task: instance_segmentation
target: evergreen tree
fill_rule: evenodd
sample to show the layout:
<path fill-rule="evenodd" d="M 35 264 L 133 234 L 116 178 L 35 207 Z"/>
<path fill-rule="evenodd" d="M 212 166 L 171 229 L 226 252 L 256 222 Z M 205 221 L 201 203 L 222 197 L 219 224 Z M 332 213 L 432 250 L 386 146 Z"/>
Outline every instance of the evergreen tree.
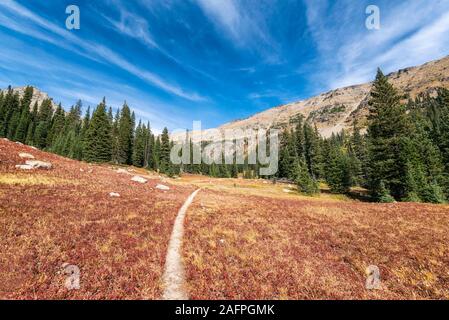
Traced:
<path fill-rule="evenodd" d="M 153 156 L 153 169 L 157 171 L 160 171 L 161 155 L 161 141 L 159 136 L 158 136 L 155 142 Z"/>
<path fill-rule="evenodd" d="M 310 175 L 306 164 L 303 157 L 296 159 L 295 164 L 295 180 L 299 191 L 306 194 L 311 195 L 319 193 L 319 186 L 316 180 L 313 179 Z"/>
<path fill-rule="evenodd" d="M 37 120 L 38 112 L 38 102 L 36 101 L 33 106 L 32 111 L 30 115 L 30 121 L 27 131 L 26 140 L 26 144 L 30 145 L 34 145 L 34 137 Z"/>
<path fill-rule="evenodd" d="M 140 120 L 139 123 L 136 129 L 135 136 L 133 152 L 132 159 L 133 165 L 138 167 L 142 167 L 144 166 L 145 154 L 145 149 L 146 137 L 145 132 L 146 128 L 142 124 Z"/>
<path fill-rule="evenodd" d="M 132 146 L 134 125 L 130 109 L 125 101 L 121 112 L 118 127 L 118 143 L 117 158 L 117 162 L 121 164 L 131 164 L 132 160 Z"/>
<path fill-rule="evenodd" d="M 339 193 L 348 193 L 353 184 L 353 177 L 351 161 L 350 157 L 339 145 L 335 145 L 331 147 L 328 157 L 326 168 L 326 181 L 330 188 L 332 192 Z"/>
<path fill-rule="evenodd" d="M 34 90 L 31 86 L 25 88 L 24 94 L 20 102 L 20 106 L 21 112 L 18 125 L 16 131 L 14 135 L 14 140 L 24 143 L 26 139 L 28 128 L 30 121 L 30 106 Z"/>
<path fill-rule="evenodd" d="M 168 129 L 164 128 L 161 136 L 160 145 L 160 172 L 165 173 L 169 172 L 171 166 L 170 155 L 170 142 L 169 138 Z"/>
<path fill-rule="evenodd" d="M 120 113 L 120 109 L 117 109 L 112 125 L 112 162 L 118 164 L 119 162 L 119 133 Z"/>
<path fill-rule="evenodd" d="M 94 112 L 90 121 L 85 137 L 83 155 L 84 159 L 89 162 L 107 162 L 111 160 L 111 128 L 108 116 L 106 110 L 106 103 L 104 98 Z"/>
<path fill-rule="evenodd" d="M 314 180 L 318 180 L 322 175 L 322 164 L 321 143 L 319 135 L 316 128 L 314 129 L 308 122 L 304 126 L 304 154 L 307 166 L 310 174 Z"/>
<path fill-rule="evenodd" d="M 62 107 L 61 104 L 59 104 L 54 114 L 53 118 L 51 122 L 51 127 L 48 134 L 47 139 L 47 145 L 49 146 L 53 146 L 59 134 L 60 135 L 66 135 L 67 133 L 68 132 L 64 132 L 65 123 L 66 121 L 65 116 L 65 112 Z"/>
<path fill-rule="evenodd" d="M 42 102 L 37 117 L 37 123 L 33 140 L 34 140 L 35 145 L 41 149 L 47 148 L 47 137 L 51 126 L 52 116 L 53 115 L 52 102 L 50 99 L 47 99 Z"/>
<path fill-rule="evenodd" d="M 384 184 L 384 189 L 389 190 L 394 198 L 401 199 L 407 195 L 407 187 L 405 181 L 407 166 L 403 159 L 407 158 L 405 145 L 407 144 L 406 139 L 411 136 L 411 128 L 409 120 L 406 113 L 405 107 L 401 102 L 401 97 L 379 69 L 369 99 L 369 125 L 368 130 L 369 152 L 369 186 L 375 199 L 380 199 L 382 183 Z"/>

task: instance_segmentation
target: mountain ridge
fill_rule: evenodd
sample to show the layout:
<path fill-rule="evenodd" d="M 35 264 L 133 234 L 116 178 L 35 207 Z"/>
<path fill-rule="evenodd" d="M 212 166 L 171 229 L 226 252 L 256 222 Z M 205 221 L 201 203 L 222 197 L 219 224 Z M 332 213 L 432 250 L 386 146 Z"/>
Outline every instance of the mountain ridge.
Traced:
<path fill-rule="evenodd" d="M 313 123 L 325 138 L 344 129 L 350 130 L 356 118 L 363 123 L 368 112 L 367 107 L 367 101 L 371 87 L 371 82 L 334 89 L 310 98 L 271 108 L 241 120 L 234 121 L 221 125 L 217 129 L 221 131 L 231 129 L 242 129 L 261 128 L 265 129 L 274 128 L 284 128 L 289 126 L 292 120 L 301 115 Z M 428 62 L 419 66 L 404 68 L 387 75 L 392 84 L 407 98 L 413 98 L 422 93 L 432 93 L 439 87 L 449 88 L 449 55 L 441 59 Z"/>

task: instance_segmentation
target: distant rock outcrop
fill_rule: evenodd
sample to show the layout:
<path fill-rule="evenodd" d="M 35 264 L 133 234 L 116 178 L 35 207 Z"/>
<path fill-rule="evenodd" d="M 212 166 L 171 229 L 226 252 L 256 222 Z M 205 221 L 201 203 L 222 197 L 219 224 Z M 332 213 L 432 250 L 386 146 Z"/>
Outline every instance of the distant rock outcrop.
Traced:
<path fill-rule="evenodd" d="M 33 95 L 31 101 L 30 108 L 33 108 L 34 104 L 37 102 L 39 107 L 41 105 L 43 101 L 47 99 L 51 99 L 52 103 L 53 109 L 57 109 L 57 106 L 49 96 L 47 93 L 42 91 L 35 87 L 33 87 Z M 12 88 L 14 93 L 18 93 L 20 98 L 22 98 L 25 92 L 26 86 L 22 87 L 18 87 Z M 5 92 L 8 90 L 6 89 L 2 90 L 1 91 Z"/>

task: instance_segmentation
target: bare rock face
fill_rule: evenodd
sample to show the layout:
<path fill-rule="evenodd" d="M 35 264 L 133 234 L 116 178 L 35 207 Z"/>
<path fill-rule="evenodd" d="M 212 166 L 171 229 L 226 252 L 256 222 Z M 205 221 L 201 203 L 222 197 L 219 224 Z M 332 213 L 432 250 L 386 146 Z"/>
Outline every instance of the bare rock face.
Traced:
<path fill-rule="evenodd" d="M 26 165 L 30 166 L 34 169 L 42 169 L 49 170 L 53 167 L 51 163 L 47 162 L 40 161 L 36 160 L 27 160 L 26 163 Z"/>
<path fill-rule="evenodd" d="M 138 176 L 134 176 L 131 180 L 138 183 L 145 184 L 148 180 L 142 177 Z"/>
<path fill-rule="evenodd" d="M 33 87 L 33 95 L 31 101 L 30 108 L 31 110 L 36 102 L 37 102 L 39 107 L 45 99 L 50 99 L 49 95 L 45 92 L 42 91 L 37 88 Z M 26 86 L 22 87 L 17 87 L 12 89 L 14 93 L 18 93 L 20 98 L 22 98 L 25 92 Z M 52 105 L 53 109 L 57 109 L 57 105 L 52 101 Z M 3 90 L 2 91 L 6 93 L 7 89 Z"/>

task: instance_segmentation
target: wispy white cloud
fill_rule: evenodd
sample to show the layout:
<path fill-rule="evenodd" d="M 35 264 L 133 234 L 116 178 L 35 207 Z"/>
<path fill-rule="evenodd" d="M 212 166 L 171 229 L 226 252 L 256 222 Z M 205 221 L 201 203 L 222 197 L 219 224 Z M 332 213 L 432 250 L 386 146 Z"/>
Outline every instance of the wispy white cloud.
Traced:
<path fill-rule="evenodd" d="M 271 36 L 266 25 L 267 12 L 262 13 L 258 11 L 257 7 L 245 8 L 244 2 L 233 0 L 194 0 L 197 4 L 217 29 L 237 46 L 255 51 L 264 58 L 265 63 L 269 63 L 276 64 L 280 62 L 278 45 Z M 258 2 L 262 8 L 262 0 Z M 266 6 L 264 9 L 267 10 Z"/>
<path fill-rule="evenodd" d="M 382 67 L 384 71 L 389 72 L 409 66 L 418 65 L 433 59 L 441 58 L 449 53 L 449 15 L 449 3 L 445 1 L 432 1 L 432 5 L 425 1 L 381 2 L 379 6 L 381 11 L 381 29 L 377 31 L 370 31 L 365 28 L 364 17 L 365 7 L 369 4 L 365 1 L 356 2 L 344 0 L 337 3 L 332 3 L 326 0 L 304 0 L 307 7 L 307 18 L 309 30 L 313 37 L 319 54 L 317 58 L 320 69 L 317 73 L 316 80 L 324 85 L 328 89 L 365 82 L 373 79 L 377 67 Z"/>
<path fill-rule="evenodd" d="M 119 18 L 115 19 L 100 12 L 99 14 L 109 23 L 116 32 L 139 41 L 149 49 L 156 50 L 165 57 L 175 63 L 181 68 L 190 70 L 197 74 L 214 81 L 218 80 L 208 73 L 182 61 L 166 50 L 156 41 L 151 33 L 149 24 L 146 18 L 127 9 L 126 5 L 119 1 L 115 0 L 111 2 L 115 7 L 119 14 Z M 146 8 L 153 8 L 153 3 L 144 2 Z M 159 3 L 166 7 L 170 7 L 170 2 L 167 1 Z"/>
<path fill-rule="evenodd" d="M 94 60 L 99 58 L 105 62 L 112 64 L 118 67 L 167 92 L 192 101 L 204 101 L 208 99 L 194 92 L 189 92 L 176 85 L 171 84 L 160 77 L 156 74 L 140 68 L 132 64 L 108 48 L 104 46 L 81 39 L 72 33 L 39 16 L 17 3 L 11 0 L 3 0 L 0 4 L 0 6 L 19 16 L 23 17 L 35 23 L 41 27 L 57 35 L 70 43 L 70 46 L 64 41 L 60 41 L 50 36 L 44 36 L 37 32 L 31 27 L 20 27 L 10 19 L 0 18 L 0 23 L 6 27 L 30 36 L 35 36 L 37 39 L 46 41 L 79 54 L 79 50 L 73 50 L 74 46 L 82 48 L 86 55 Z"/>

